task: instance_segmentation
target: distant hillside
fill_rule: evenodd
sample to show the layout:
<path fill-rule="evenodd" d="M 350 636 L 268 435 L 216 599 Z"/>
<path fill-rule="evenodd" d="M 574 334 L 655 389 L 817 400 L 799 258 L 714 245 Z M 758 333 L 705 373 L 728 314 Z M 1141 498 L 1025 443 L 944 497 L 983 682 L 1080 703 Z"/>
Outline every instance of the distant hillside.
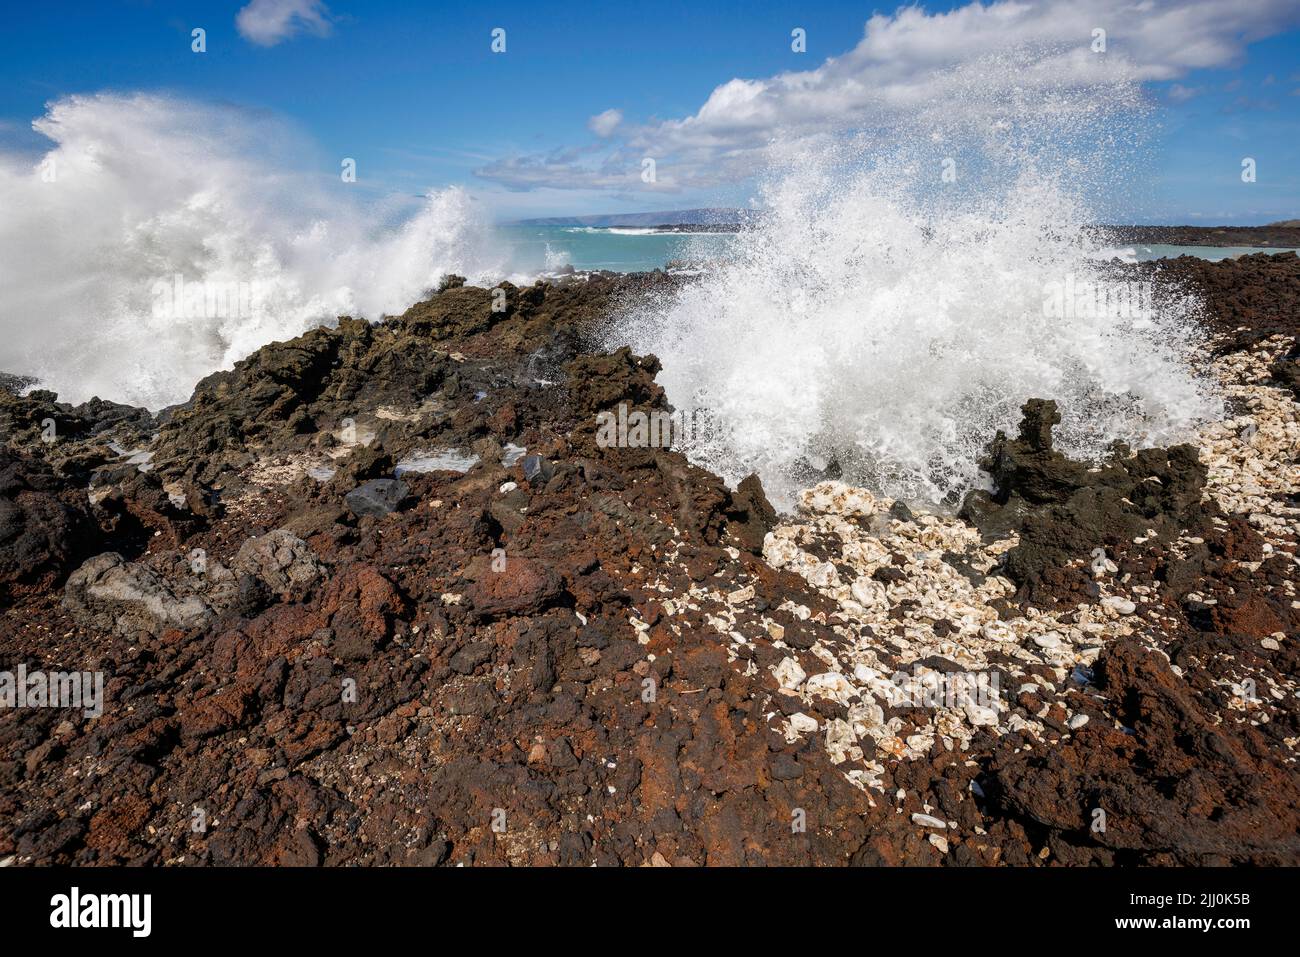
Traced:
<path fill-rule="evenodd" d="M 519 220 L 506 225 L 543 226 L 571 226 L 648 228 L 671 225 L 704 225 L 713 226 L 742 224 L 754 215 L 748 210 L 728 208 L 698 208 L 694 209 L 618 214 L 536 218 Z"/>

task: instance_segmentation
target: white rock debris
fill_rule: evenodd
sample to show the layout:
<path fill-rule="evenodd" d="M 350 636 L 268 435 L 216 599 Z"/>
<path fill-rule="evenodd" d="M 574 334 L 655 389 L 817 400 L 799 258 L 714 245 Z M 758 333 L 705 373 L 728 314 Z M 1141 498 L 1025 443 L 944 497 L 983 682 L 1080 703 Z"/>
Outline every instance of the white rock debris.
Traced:
<path fill-rule="evenodd" d="M 916 512 L 906 522 L 890 514 L 893 500 L 832 480 L 802 491 L 797 511 L 766 535 L 762 556 L 771 567 L 796 573 L 835 605 L 829 614 L 786 599 L 774 609 L 757 603 L 758 589 L 743 578 L 724 589 L 697 582 L 682 594 L 661 580 L 649 586 L 665 594 L 661 605 L 672 632 L 682 634 L 673 616 L 696 611 L 727 641 L 729 659 L 738 670 L 754 674 L 754 640 L 764 633 L 786 657 L 768 668 L 779 688 L 806 703 L 805 711 L 771 717 L 788 743 L 821 734 L 829 756 L 856 787 L 880 789 L 884 762 L 919 759 L 936 746 L 962 750 L 981 728 L 997 735 L 1015 732 L 1041 744 L 1048 736 L 1044 721 L 1070 683 L 1084 688 L 1106 641 L 1135 635 L 1160 651 L 1160 585 L 1128 580 L 1101 547 L 1077 557 L 1102 590 L 1097 602 L 1051 612 L 1030 607 L 1016 617 L 1002 618 L 1015 586 L 993 572 L 1017 537 L 986 543 L 975 528 L 952 516 Z M 1226 513 L 1242 513 L 1267 542 L 1266 555 L 1300 524 L 1300 509 L 1288 504 L 1300 491 L 1300 408 L 1285 391 L 1268 385 L 1269 367 L 1287 341 L 1279 339 L 1255 353 L 1229 355 L 1211 366 L 1244 416 L 1204 426 L 1197 438 L 1209 475 L 1206 491 Z M 1234 705 L 1256 717 L 1262 699 L 1277 700 L 1298 693 L 1293 681 L 1279 686 L 1262 674 L 1253 698 L 1246 685 L 1232 685 Z M 787 645 L 791 621 L 825 624 L 842 640 L 834 648 L 822 639 L 801 651 Z M 1066 710 L 1055 715 L 1053 731 L 1078 731 L 1090 723 L 1087 715 Z M 981 686 L 995 669 L 1003 676 L 1002 687 Z M 818 719 L 828 699 L 842 717 Z M 631 620 L 641 642 L 648 640 L 645 621 Z M 1026 693 L 1039 700 L 1028 712 L 1020 698 Z M 660 561 L 677 562 L 676 544 Z M 1287 636 L 1278 635 L 1263 644 L 1266 649 Z M 1188 536 L 1172 548 L 1195 544 Z"/>
<path fill-rule="evenodd" d="M 1297 464 L 1297 451 L 1300 447 L 1300 407 L 1285 390 L 1265 384 L 1270 377 L 1269 368 L 1290 342 L 1284 337 L 1274 337 L 1254 351 L 1232 354 L 1218 359 L 1213 367 L 1227 398 L 1244 412 L 1236 418 L 1211 424 L 1200 430 L 1199 447 L 1208 472 L 1206 490 L 1224 512 L 1247 515 L 1251 525 L 1268 540 L 1300 528 L 1300 507 L 1286 504 L 1286 497 L 1300 491 L 1300 468 Z"/>
<path fill-rule="evenodd" d="M 986 545 L 976 529 L 955 518 L 921 514 L 906 522 L 888 517 L 891 501 L 837 482 L 825 482 L 801 493 L 802 520 L 777 526 L 766 538 L 763 555 L 773 567 L 794 570 L 839 607 L 828 623 L 847 642 L 837 653 L 819 643 L 810 651 L 829 664 L 828 670 L 799 681 L 793 657 L 776 666 L 782 687 L 797 691 L 807 701 L 828 697 L 848 707 L 847 726 L 856 742 L 870 737 L 877 753 L 902 759 L 920 758 L 939 740 L 946 748 L 965 746 L 978 728 L 1004 732 L 1010 689 L 990 687 L 990 653 L 997 653 L 1000 668 L 1019 676 L 1030 666 L 1045 665 L 1063 681 L 1103 637 L 1132 633 L 1130 625 L 1112 620 L 1100 606 L 1080 606 L 1069 622 L 1033 609 L 1024 617 L 1001 621 L 992 603 L 1015 592 L 1011 582 L 996 575 L 982 578 L 1015 543 L 1013 538 Z M 854 746 L 840 728 L 827 729 L 827 747 L 835 761 L 854 756 Z M 915 706 L 920 727 L 903 736 L 902 719 L 883 717 L 889 705 Z M 913 663 L 937 657 L 952 663 L 955 677 Z M 944 558 L 945 553 L 980 573 L 969 577 Z M 1041 737 L 1043 726 L 1028 720 L 1019 727 Z M 883 567 L 896 570 L 882 583 L 872 574 Z M 945 620 L 951 630 L 940 636 L 933 626 Z M 837 559 L 833 563 L 817 556 L 830 553 Z"/>

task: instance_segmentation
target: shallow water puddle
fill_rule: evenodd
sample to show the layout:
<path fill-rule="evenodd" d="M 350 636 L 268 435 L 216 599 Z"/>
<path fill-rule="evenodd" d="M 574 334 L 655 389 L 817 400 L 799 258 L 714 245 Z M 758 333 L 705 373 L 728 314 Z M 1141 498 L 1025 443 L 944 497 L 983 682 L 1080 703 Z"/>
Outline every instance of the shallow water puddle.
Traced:
<path fill-rule="evenodd" d="M 424 473 L 440 471 L 466 472 L 480 461 L 480 456 L 454 448 L 441 450 L 416 450 L 399 461 L 393 472 L 399 478 L 406 473 Z"/>

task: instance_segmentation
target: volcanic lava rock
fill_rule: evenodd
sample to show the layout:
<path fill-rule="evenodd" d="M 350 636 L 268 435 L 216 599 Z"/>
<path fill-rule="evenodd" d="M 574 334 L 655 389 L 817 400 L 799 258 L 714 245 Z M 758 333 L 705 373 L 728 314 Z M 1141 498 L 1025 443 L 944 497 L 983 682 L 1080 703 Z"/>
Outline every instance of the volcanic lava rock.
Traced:
<path fill-rule="evenodd" d="M 761 554 L 764 536 L 777 522 L 776 511 L 767 498 L 760 479 L 755 472 L 740 482 L 735 492 L 731 494 L 728 512 L 728 529 L 742 547 L 756 554 Z"/>
<path fill-rule="evenodd" d="M 541 455 L 533 454 L 527 456 L 523 459 L 522 468 L 525 480 L 534 488 L 545 485 L 555 474 L 555 467 Z"/>
<path fill-rule="evenodd" d="M 240 548 L 232 564 L 232 569 L 237 573 L 248 574 L 260 581 L 273 593 L 284 600 L 300 600 L 312 586 L 324 576 L 324 568 L 306 543 L 285 529 L 278 529 L 260 537 L 250 538 Z"/>
<path fill-rule="evenodd" d="M 1047 571 L 1088 556 L 1097 547 L 1114 549 L 1151 529 L 1168 541 L 1183 531 L 1204 529 L 1215 509 L 1200 502 L 1207 473 L 1194 446 L 1180 445 L 1165 449 L 1148 449 L 1133 453 L 1118 442 L 1109 457 L 1095 469 L 1069 458 L 1052 448 L 1052 427 L 1061 421 L 1054 401 L 1031 399 L 1025 404 L 1018 437 L 1012 440 L 999 430 L 979 464 L 992 476 L 995 492 L 971 491 L 958 514 L 992 538 L 1019 531 L 1021 542 L 1006 555 L 1006 573 L 1021 586 L 1033 587 Z"/>
<path fill-rule="evenodd" d="M 333 637 L 332 645 L 342 658 L 354 660 L 368 660 L 386 645 L 392 634 L 394 620 L 407 615 L 407 603 L 394 584 L 378 570 L 368 565 L 354 564 L 333 577 L 324 586 L 318 614 L 311 619 L 320 628 L 328 628 Z"/>
<path fill-rule="evenodd" d="M 99 537 L 99 530 L 88 511 L 43 462 L 0 447 L 0 598 L 15 588 L 45 588 L 62 579 L 72 565 L 93 548 Z"/>
<path fill-rule="evenodd" d="M 382 516 L 394 511 L 407 496 L 409 492 L 408 486 L 402 481 L 390 479 L 376 479 L 365 482 L 345 496 L 345 503 L 352 514 L 358 517 L 365 516 Z"/>
<path fill-rule="evenodd" d="M 402 315 L 371 324 L 349 320 L 267 348 L 201 384 L 191 401 L 158 417 L 159 437 L 120 438 L 146 419 L 121 418 L 110 434 L 123 447 L 154 452 L 152 480 L 121 464 L 88 412 L 79 419 L 45 397 L 0 396 L 3 440 L 25 460 L 0 500 L 48 496 L 77 513 L 95 473 L 88 542 L 33 548 L 47 590 L 87 556 L 106 551 L 72 576 L 64 595 L 25 584 L 0 605 L 0 651 L 11 661 L 61 655 L 63 667 L 102 661 L 109 676 L 104 715 L 64 722 L 42 709 L 14 709 L 0 719 L 0 821 L 0 856 L 24 864 L 673 864 L 905 864 L 1296 863 L 1295 704 L 1270 694 L 1295 672 L 1292 539 L 1273 533 L 1268 551 L 1245 517 L 1230 514 L 1198 544 L 1167 539 L 1197 520 L 1198 464 L 1174 450 L 1117 452 L 1094 473 L 1051 449 L 1052 406 L 1035 403 L 1017 439 L 1001 438 L 988 457 L 998 492 L 967 501 L 986 531 L 1017 529 L 1022 539 L 1015 575 L 1040 573 L 1043 599 L 1121 598 L 1137 607 L 1087 638 L 1096 669 L 1032 666 L 1026 692 L 996 649 L 987 654 L 1021 726 L 983 726 L 968 744 L 912 741 L 918 709 L 880 710 L 897 736 L 853 738 L 868 699 L 812 694 L 837 685 L 822 656 L 848 641 L 833 602 L 802 576 L 750 552 L 774 517 L 756 480 L 734 490 L 669 447 L 602 447 L 596 436 L 601 411 L 668 411 L 653 357 L 588 351 L 613 303 L 671 283 L 663 274 L 503 287 L 508 310 L 494 313 L 492 291 L 454 284 Z M 1239 306 L 1231 321 L 1283 330 L 1295 265 L 1270 259 L 1202 269 Z M 387 479 L 394 461 L 447 448 L 481 455 L 472 472 L 403 473 L 414 507 L 387 512 L 383 521 L 348 520 L 343 497 L 363 480 Z M 972 639 L 965 613 L 912 588 L 919 561 L 895 551 L 869 590 L 925 630 L 918 600 L 934 612 L 933 633 L 956 647 Z M 1085 598 L 1052 577 L 1100 543 L 1120 569 Z M 886 672 L 900 664 L 902 621 L 858 634 Z M 534 487 L 497 453 L 508 445 L 554 462 L 554 474 Z M 79 431 L 47 445 L 33 416 L 52 410 Z M 1159 531 L 1149 551 L 1116 547 L 1137 525 Z M 971 582 L 1005 571 L 942 557 Z M 776 671 L 788 657 L 801 668 L 800 687 L 779 688 Z M 186 811 L 198 804 L 220 825 L 196 834 Z M 1237 701 L 1249 674 L 1269 707 Z M 807 542 L 833 574 L 842 550 Z M 914 824 L 915 814 L 954 824 L 936 835 Z M 930 517 L 894 510 L 887 517 L 923 528 Z M 1089 830 L 1098 805 L 1109 815 L 1103 836 Z M 999 598 L 1001 623 L 1025 610 Z M 202 575 L 187 560 L 197 547 L 208 553 Z M 507 811 L 505 832 L 488 827 L 498 808 Z M 949 659 L 930 655 L 925 666 L 946 673 Z"/>
<path fill-rule="evenodd" d="M 118 553 L 104 553 L 88 560 L 70 576 L 64 590 L 63 607 L 82 624 L 100 631 L 130 636 L 142 631 L 157 637 L 170 628 L 196 630 L 205 626 L 212 619 L 212 610 L 197 596 L 179 594 L 173 586 L 147 567 L 125 561 Z"/>
<path fill-rule="evenodd" d="M 1220 353 L 1239 351 L 1276 335 L 1295 337 L 1300 323 L 1300 259 L 1294 250 L 1278 254 L 1254 254 L 1215 262 L 1184 255 L 1173 260 L 1139 264 L 1137 274 L 1160 281 L 1191 287 L 1206 303 L 1205 319 L 1214 334 L 1213 350 Z"/>
<path fill-rule="evenodd" d="M 1075 851 L 1073 863 L 1118 863 L 1139 859 L 1172 865 L 1202 862 L 1271 865 L 1293 862 L 1298 848 L 1294 822 L 1281 819 L 1265 808 L 1295 804 L 1300 798 L 1295 776 L 1266 760 L 1267 747 L 1254 727 L 1215 721 L 1185 682 L 1173 673 L 1166 657 L 1130 639 L 1110 643 L 1097 664 L 1098 689 L 1118 705 L 1119 719 L 1133 733 L 1087 724 L 1061 747 L 1017 754 L 1004 745 L 994 762 L 994 799 L 1039 827 L 1088 836 L 1084 844 L 1099 850 Z M 1096 807 L 1105 811 L 1105 829 L 1092 829 Z"/>
<path fill-rule="evenodd" d="M 469 582 L 465 593 L 478 617 L 487 618 L 535 614 L 559 598 L 564 592 L 562 580 L 550 567 L 534 559 L 518 556 L 507 558 L 503 567 L 495 567 L 491 559 L 482 557 L 475 559 L 465 573 Z"/>
<path fill-rule="evenodd" d="M 1300 401 L 1300 346 L 1293 346 L 1291 350 L 1272 367 L 1272 373 L 1279 382 L 1291 391 L 1298 401 Z"/>

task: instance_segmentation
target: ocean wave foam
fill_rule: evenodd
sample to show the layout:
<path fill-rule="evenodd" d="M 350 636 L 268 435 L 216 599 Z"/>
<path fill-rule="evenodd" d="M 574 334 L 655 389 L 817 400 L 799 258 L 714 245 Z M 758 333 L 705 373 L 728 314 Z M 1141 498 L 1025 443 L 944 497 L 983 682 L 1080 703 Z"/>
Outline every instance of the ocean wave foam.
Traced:
<path fill-rule="evenodd" d="M 338 159 L 304 165 L 303 148 L 284 127 L 257 115 L 158 96 L 101 94 L 60 99 L 33 126 L 55 144 L 38 163 L 0 154 L 0 277 L 1 371 L 32 375 L 69 402 L 101 397 L 156 408 L 185 400 L 199 379 L 244 357 L 269 341 L 288 339 L 343 314 L 373 318 L 402 311 L 451 272 L 482 281 L 505 274 L 503 250 L 468 195 L 455 188 L 432 193 L 414 211 L 347 192 L 361 188 L 340 183 Z M 200 296 L 186 308 L 171 293 L 182 288 Z"/>
<path fill-rule="evenodd" d="M 680 444 L 691 459 L 734 482 L 756 470 L 775 501 L 789 507 L 798 489 L 829 473 L 896 498 L 950 504 L 982 481 L 976 460 L 997 429 L 1014 431 L 1021 406 L 1030 396 L 1057 399 L 1064 415 L 1057 446 L 1076 456 L 1095 458 L 1116 438 L 1137 447 L 1179 441 L 1224 410 L 1214 383 L 1197 372 L 1199 303 L 1179 290 L 1144 290 L 1142 315 L 1107 309 L 1062 312 L 1060 290 L 1112 289 L 1133 281 L 1097 254 L 1109 244 L 1090 227 L 1100 220 L 1084 197 L 1099 184 L 1116 194 L 1116 149 L 1134 101 L 1125 97 L 1067 96 L 1054 92 L 1050 110 L 1030 95 L 1020 102 L 968 105 L 959 97 L 864 136 L 823 144 L 816 150 L 786 149 L 783 168 L 764 186 L 764 216 L 738 235 L 725 260 L 673 294 L 631 305 L 611 323 L 605 343 L 659 356 L 667 398 L 684 416 L 709 423 Z M 979 91 L 968 75 L 962 88 Z"/>

